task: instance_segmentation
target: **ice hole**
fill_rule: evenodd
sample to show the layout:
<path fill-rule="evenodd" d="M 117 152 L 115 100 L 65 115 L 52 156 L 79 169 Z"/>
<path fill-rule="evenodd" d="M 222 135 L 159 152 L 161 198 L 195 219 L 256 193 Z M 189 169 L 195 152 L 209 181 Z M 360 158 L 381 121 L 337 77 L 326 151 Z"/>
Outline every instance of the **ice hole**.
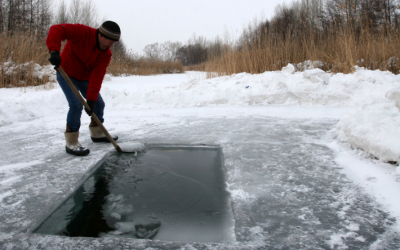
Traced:
<path fill-rule="evenodd" d="M 138 154 L 120 154 L 116 153 L 104 161 L 94 173 L 54 212 L 33 232 L 37 233 L 68 236 L 73 237 L 122 237 L 152 239 L 174 241 L 231 242 L 234 238 L 233 230 L 234 222 L 224 176 L 223 165 L 223 156 L 221 148 L 215 147 L 154 146 Z"/>

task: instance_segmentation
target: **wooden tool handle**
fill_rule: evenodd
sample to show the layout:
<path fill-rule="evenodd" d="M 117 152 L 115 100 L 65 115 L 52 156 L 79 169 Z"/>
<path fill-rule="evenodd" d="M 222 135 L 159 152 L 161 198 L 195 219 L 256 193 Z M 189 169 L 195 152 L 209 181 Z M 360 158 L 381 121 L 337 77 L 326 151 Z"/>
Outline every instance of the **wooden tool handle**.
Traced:
<path fill-rule="evenodd" d="M 66 81 L 76 96 L 82 104 L 86 109 L 90 110 L 90 108 L 85 100 L 79 92 L 74 85 L 71 80 L 65 72 L 61 66 L 57 68 L 58 70 Z M 122 150 L 108 132 L 106 128 L 104 127 L 102 123 L 95 114 L 93 111 L 92 116 L 92 118 L 98 125 L 112 144 L 113 144 L 117 151 L 122 153 Z"/>

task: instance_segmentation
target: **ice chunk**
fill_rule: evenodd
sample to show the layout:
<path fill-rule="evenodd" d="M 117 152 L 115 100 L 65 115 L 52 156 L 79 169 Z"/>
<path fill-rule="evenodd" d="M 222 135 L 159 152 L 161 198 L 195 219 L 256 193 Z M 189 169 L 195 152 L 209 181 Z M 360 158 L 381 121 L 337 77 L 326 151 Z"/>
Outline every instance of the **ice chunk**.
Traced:
<path fill-rule="evenodd" d="M 120 235 L 125 234 L 123 232 L 116 230 L 115 231 L 111 231 L 110 234 L 115 235 Z M 106 236 L 105 234 L 104 236 Z"/>
<path fill-rule="evenodd" d="M 153 238 L 157 233 L 161 225 L 161 222 L 159 221 L 156 221 L 145 224 L 139 224 L 135 225 L 136 233 L 136 235 L 138 238 L 149 239 Z"/>
<path fill-rule="evenodd" d="M 115 212 L 113 212 L 112 214 L 111 212 L 111 217 L 116 218 L 114 219 L 120 220 L 121 219 L 121 215 Z"/>
<path fill-rule="evenodd" d="M 124 142 L 126 143 L 122 143 L 118 144 L 122 151 L 125 152 L 139 152 L 145 149 L 145 145 L 143 143 L 139 142 Z"/>
<path fill-rule="evenodd" d="M 310 70 L 305 70 L 303 74 L 304 78 L 311 79 L 309 80 L 313 83 L 317 83 L 322 82 L 327 85 L 328 83 L 329 85 L 329 80 L 330 78 L 328 74 L 327 74 L 322 70 L 318 68 Z"/>
<path fill-rule="evenodd" d="M 328 85 L 330 81 L 330 76 L 328 74 L 324 74 L 322 77 L 323 81 L 325 85 Z"/>
<path fill-rule="evenodd" d="M 321 78 L 317 75 L 311 75 L 310 78 L 309 78 L 312 83 L 317 83 L 322 82 L 322 78 Z"/>
<path fill-rule="evenodd" d="M 110 206 L 108 208 L 109 210 L 115 212 L 113 213 L 123 214 L 121 215 L 128 214 L 134 211 L 133 207 L 132 205 L 118 204 L 115 202 Z"/>
<path fill-rule="evenodd" d="M 400 110 L 400 90 L 398 89 L 394 90 L 392 90 L 387 92 L 386 94 L 386 98 L 390 100 L 395 101 L 396 103 L 397 108 Z"/>
<path fill-rule="evenodd" d="M 117 195 L 113 194 L 109 194 L 111 195 L 108 195 L 107 200 L 111 202 L 117 202 L 122 200 L 123 199 L 123 195 L 121 194 Z"/>
<path fill-rule="evenodd" d="M 121 194 L 118 195 L 112 200 L 116 202 L 121 200 L 123 197 L 123 195 Z"/>
<path fill-rule="evenodd" d="M 127 233 L 135 231 L 135 224 L 132 222 L 118 222 L 116 223 L 115 224 L 115 225 L 117 229 L 117 231 L 119 231 L 123 233 Z"/>
<path fill-rule="evenodd" d="M 110 200 L 112 202 L 114 200 L 115 196 L 114 194 L 110 194 L 110 196 L 109 194 L 107 198 L 109 202 Z"/>
<path fill-rule="evenodd" d="M 289 74 L 294 74 L 295 70 L 295 69 L 294 65 L 293 65 L 289 63 L 286 67 L 283 67 L 281 71 L 284 72 L 291 73 Z"/>
<path fill-rule="evenodd" d="M 136 237 L 144 239 L 150 239 L 154 237 L 157 233 L 161 225 L 161 222 L 157 220 L 150 220 L 152 221 L 140 219 L 139 218 L 140 222 L 136 221 L 137 222 L 119 222 L 115 223 L 116 230 L 111 234 L 124 234 L 131 233 L 135 234 Z"/>
<path fill-rule="evenodd" d="M 315 69 L 309 70 L 305 70 L 303 74 L 303 75 L 305 78 L 309 78 L 313 75 L 317 75 L 321 77 L 321 76 L 326 73 L 322 70 L 318 68 Z"/>

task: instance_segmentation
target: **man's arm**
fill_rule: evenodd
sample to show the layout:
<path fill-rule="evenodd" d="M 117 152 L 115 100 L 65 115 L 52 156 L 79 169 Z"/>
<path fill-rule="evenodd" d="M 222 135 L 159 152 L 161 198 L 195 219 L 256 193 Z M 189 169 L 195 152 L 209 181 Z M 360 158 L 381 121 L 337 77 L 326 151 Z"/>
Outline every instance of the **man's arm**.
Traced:
<path fill-rule="evenodd" d="M 83 39 L 83 35 L 78 35 L 83 33 L 80 31 L 84 29 L 84 25 L 78 24 L 57 24 L 59 25 L 54 25 L 50 27 L 46 42 L 49 52 L 60 51 L 61 49 L 61 42 L 67 40 L 77 42 L 79 42 L 79 40 Z"/>
<path fill-rule="evenodd" d="M 106 73 L 107 68 L 111 60 L 111 51 L 107 51 L 109 52 L 102 56 L 104 57 L 99 58 L 99 59 L 94 66 L 93 70 L 92 70 L 89 82 L 88 90 L 86 94 L 87 96 L 87 100 L 92 100 L 97 101 L 97 97 L 100 91 L 103 80 Z"/>

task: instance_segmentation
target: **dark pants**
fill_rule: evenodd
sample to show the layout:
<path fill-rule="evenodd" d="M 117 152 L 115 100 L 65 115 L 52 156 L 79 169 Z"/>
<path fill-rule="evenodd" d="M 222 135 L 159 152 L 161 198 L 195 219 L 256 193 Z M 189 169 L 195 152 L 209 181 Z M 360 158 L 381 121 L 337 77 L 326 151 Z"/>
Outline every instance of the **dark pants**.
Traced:
<path fill-rule="evenodd" d="M 57 80 L 63 91 L 69 104 L 69 110 L 67 116 L 67 124 L 72 132 L 78 131 L 80 127 L 81 123 L 80 119 L 82 114 L 83 106 L 70 87 L 66 81 L 58 71 L 57 74 Z M 98 99 L 96 102 L 94 112 L 101 122 L 103 123 L 104 121 L 103 117 L 105 104 L 99 92 Z M 89 81 L 81 81 L 71 78 L 71 80 L 75 86 L 86 100 L 86 93 L 88 89 Z"/>

